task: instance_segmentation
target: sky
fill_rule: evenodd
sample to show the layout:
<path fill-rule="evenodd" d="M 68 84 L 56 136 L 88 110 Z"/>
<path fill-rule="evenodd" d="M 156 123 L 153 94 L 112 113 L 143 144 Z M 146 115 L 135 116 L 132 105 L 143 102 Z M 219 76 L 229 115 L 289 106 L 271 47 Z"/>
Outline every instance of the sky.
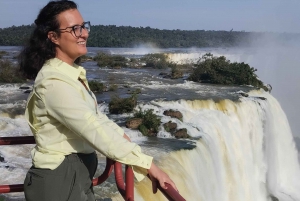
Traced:
<path fill-rule="evenodd" d="M 81 13 L 86 21 L 90 21 L 94 25 L 112 25 L 123 26 L 144 27 L 148 26 L 152 28 L 165 29 L 198 30 L 219 30 L 250 31 L 263 32 L 267 31 L 272 32 L 287 32 L 300 33 L 300 26 L 298 26 L 300 19 L 300 0 L 200 0 L 153 0 L 149 1 L 135 0 L 126 1 L 124 0 L 75 0 L 79 7 Z M 49 0 L 0 0 L 0 28 L 23 25 L 27 25 L 33 23 L 39 11 Z"/>

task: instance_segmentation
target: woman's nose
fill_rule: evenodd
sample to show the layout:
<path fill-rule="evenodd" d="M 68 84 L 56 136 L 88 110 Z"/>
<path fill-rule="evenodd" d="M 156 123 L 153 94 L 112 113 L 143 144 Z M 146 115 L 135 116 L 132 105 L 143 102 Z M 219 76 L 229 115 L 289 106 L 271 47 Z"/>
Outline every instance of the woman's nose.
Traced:
<path fill-rule="evenodd" d="M 88 30 L 86 28 L 82 28 L 82 30 L 81 37 L 86 38 L 88 38 L 89 34 Z"/>

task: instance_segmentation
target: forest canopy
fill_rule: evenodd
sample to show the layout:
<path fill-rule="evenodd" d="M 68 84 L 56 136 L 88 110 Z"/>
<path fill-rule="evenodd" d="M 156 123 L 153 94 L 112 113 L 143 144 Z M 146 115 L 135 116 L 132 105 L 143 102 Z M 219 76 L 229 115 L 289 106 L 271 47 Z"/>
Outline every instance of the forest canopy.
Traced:
<path fill-rule="evenodd" d="M 88 41 L 87 46 L 92 47 L 133 47 L 142 44 L 149 43 L 160 48 L 208 47 L 225 47 L 248 46 L 254 41 L 256 41 L 264 37 L 279 39 L 282 41 L 290 41 L 300 37 L 300 34 L 278 33 L 262 33 L 256 32 L 234 31 L 228 31 L 184 30 L 177 29 L 175 30 L 163 30 L 146 27 L 116 26 L 114 25 L 96 25 L 91 27 L 90 35 Z M 6 28 L 0 28 L 0 46 L 23 46 L 33 31 L 35 24 L 30 25 L 14 26 Z"/>

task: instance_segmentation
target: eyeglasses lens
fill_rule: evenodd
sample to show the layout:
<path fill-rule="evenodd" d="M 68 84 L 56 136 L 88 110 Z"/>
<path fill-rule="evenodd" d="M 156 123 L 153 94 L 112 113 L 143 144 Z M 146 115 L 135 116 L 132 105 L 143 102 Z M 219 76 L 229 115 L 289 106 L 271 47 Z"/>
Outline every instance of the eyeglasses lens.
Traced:
<path fill-rule="evenodd" d="M 80 37 L 82 35 L 82 31 L 83 27 L 89 34 L 90 30 L 90 22 L 84 22 L 83 25 L 78 25 L 73 27 L 73 31 L 76 37 Z"/>

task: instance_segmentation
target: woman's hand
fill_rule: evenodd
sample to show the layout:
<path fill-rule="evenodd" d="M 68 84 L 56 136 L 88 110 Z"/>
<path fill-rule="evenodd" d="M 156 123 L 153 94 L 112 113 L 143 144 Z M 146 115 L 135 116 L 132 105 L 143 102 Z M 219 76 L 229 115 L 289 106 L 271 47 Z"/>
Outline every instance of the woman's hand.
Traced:
<path fill-rule="evenodd" d="M 164 184 L 166 183 L 170 184 L 177 192 L 178 190 L 175 184 L 165 172 L 163 171 L 152 162 L 150 169 L 148 170 L 149 176 L 152 182 L 153 193 L 156 193 L 157 191 L 157 183 L 158 181 L 160 185 L 163 189 L 167 189 L 167 186 Z M 130 142 L 131 142 L 130 138 L 124 133 L 123 137 L 126 139 Z"/>
<path fill-rule="evenodd" d="M 157 191 L 157 181 L 158 181 L 160 185 L 163 189 L 167 189 L 167 186 L 164 184 L 166 183 L 170 184 L 177 192 L 178 190 L 175 184 L 165 172 L 163 171 L 152 162 L 150 169 L 148 170 L 149 176 L 152 182 L 153 193 L 156 193 Z"/>

